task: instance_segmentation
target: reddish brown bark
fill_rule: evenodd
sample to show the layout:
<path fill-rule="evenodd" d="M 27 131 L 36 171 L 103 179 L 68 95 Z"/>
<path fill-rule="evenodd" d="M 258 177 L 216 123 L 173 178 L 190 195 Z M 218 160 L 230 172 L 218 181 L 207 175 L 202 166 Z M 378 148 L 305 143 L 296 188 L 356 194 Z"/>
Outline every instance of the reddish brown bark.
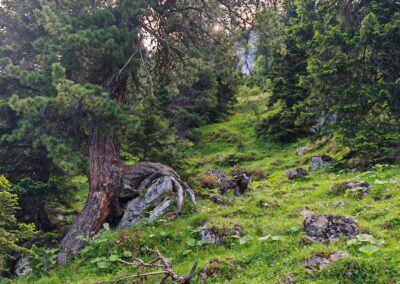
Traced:
<path fill-rule="evenodd" d="M 61 242 L 61 251 L 58 256 L 58 260 L 59 264 L 64 263 L 69 257 L 78 253 L 85 246 L 85 241 L 77 237 L 91 237 L 98 233 L 102 226 L 108 218 L 118 214 L 121 215 L 123 210 L 120 205 L 120 199 L 133 198 L 139 195 L 140 190 L 145 189 L 150 185 L 158 178 L 164 176 L 169 176 L 173 182 L 173 186 L 177 197 L 177 211 L 178 215 L 182 210 L 185 193 L 189 196 L 193 203 L 195 202 L 194 194 L 185 182 L 182 181 L 177 173 L 172 169 L 166 166 L 156 163 L 143 162 L 132 166 L 124 166 L 120 157 L 118 149 L 118 145 L 113 136 L 112 131 L 107 131 L 94 121 L 92 124 L 89 140 L 89 151 L 90 165 L 88 177 L 89 181 L 89 193 L 87 202 L 83 210 L 73 223 L 71 227 Z"/>
<path fill-rule="evenodd" d="M 95 120 L 92 124 L 89 139 L 89 151 L 90 165 L 88 177 L 89 181 L 89 193 L 87 202 L 80 215 L 76 218 L 68 232 L 61 242 L 61 251 L 58 257 L 59 263 L 63 263 L 71 256 L 79 252 L 84 245 L 84 241 L 76 238 L 80 236 L 92 236 L 98 232 L 108 217 L 116 202 L 116 195 L 122 183 L 122 179 L 123 165 L 118 150 L 117 144 L 113 137 L 112 133 L 101 128 L 101 126 Z"/>

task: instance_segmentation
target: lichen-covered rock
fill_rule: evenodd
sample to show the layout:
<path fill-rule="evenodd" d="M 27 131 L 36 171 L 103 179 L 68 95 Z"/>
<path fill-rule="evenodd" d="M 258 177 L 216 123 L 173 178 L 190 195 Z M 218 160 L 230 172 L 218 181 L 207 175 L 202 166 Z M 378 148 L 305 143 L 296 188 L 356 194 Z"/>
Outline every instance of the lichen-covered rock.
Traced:
<path fill-rule="evenodd" d="M 21 257 L 17 262 L 15 266 L 15 270 L 14 272 L 17 277 L 21 277 L 26 276 L 32 273 L 32 269 L 29 262 L 29 257 Z"/>
<path fill-rule="evenodd" d="M 294 277 L 291 275 L 287 275 L 285 276 L 284 276 L 282 280 L 284 284 L 285 283 L 293 283 L 294 281 Z"/>
<path fill-rule="evenodd" d="M 150 186 L 146 192 L 144 197 L 138 197 L 134 199 L 129 202 L 122 218 L 119 225 L 121 227 L 129 227 L 140 222 L 145 221 L 153 221 L 164 214 L 164 213 L 172 204 L 172 200 L 168 199 L 173 195 L 173 184 L 171 178 L 167 176 L 164 176 L 159 178 Z"/>
<path fill-rule="evenodd" d="M 361 199 L 365 197 L 370 191 L 372 187 L 369 183 L 365 182 L 361 182 L 354 181 L 350 182 L 337 183 L 332 186 L 330 190 L 330 193 L 334 195 L 342 195 L 346 193 L 347 192 L 351 192 L 352 195 Z"/>
<path fill-rule="evenodd" d="M 312 157 L 310 166 L 309 170 L 311 171 L 315 171 L 328 166 L 333 162 L 334 162 L 334 159 L 326 155 L 318 155 L 313 157 Z"/>
<path fill-rule="evenodd" d="M 341 238 L 351 239 L 357 236 L 360 231 L 357 222 L 353 219 L 349 217 L 336 216 L 332 215 L 322 215 L 318 216 L 311 216 L 306 219 L 303 224 L 305 230 L 309 239 L 313 241 L 317 241 L 327 243 L 333 243 L 337 241 Z"/>
<path fill-rule="evenodd" d="M 205 227 L 204 226 L 201 230 L 201 240 L 208 243 L 213 244 L 220 245 L 222 244 L 224 240 L 224 236 L 221 234 L 211 229 L 209 229 Z"/>
<path fill-rule="evenodd" d="M 220 196 L 216 195 L 214 195 L 210 197 L 210 200 L 215 203 L 217 204 L 224 205 L 228 204 L 228 203 L 225 199 Z"/>
<path fill-rule="evenodd" d="M 338 201 L 334 201 L 332 202 L 332 206 L 338 207 L 342 207 L 346 205 L 346 203 L 344 201 L 340 200 Z"/>
<path fill-rule="evenodd" d="M 240 238 L 242 235 L 242 229 L 240 225 L 236 224 L 235 223 L 233 230 L 232 228 L 231 236 L 234 237 Z"/>
<path fill-rule="evenodd" d="M 347 256 L 347 252 L 343 251 L 339 251 L 329 254 L 317 254 L 306 260 L 302 263 L 303 267 L 305 268 L 307 272 L 311 272 L 320 270 L 322 269 L 333 262 L 334 262 Z"/>
<path fill-rule="evenodd" d="M 304 217 L 308 217 L 312 216 L 314 212 L 308 209 L 309 208 L 306 208 L 302 209 L 299 213 L 300 215 Z"/>
<path fill-rule="evenodd" d="M 213 259 L 213 260 L 206 264 L 204 268 L 200 271 L 200 277 L 202 281 L 205 281 L 210 277 L 221 272 L 222 270 L 220 266 L 220 261 L 217 259 Z"/>
<path fill-rule="evenodd" d="M 297 178 L 308 176 L 308 172 L 304 169 L 302 168 L 298 168 L 295 170 L 287 170 L 286 172 L 286 176 L 289 180 L 293 180 Z"/>
<path fill-rule="evenodd" d="M 303 156 L 308 151 L 308 147 L 300 147 L 302 148 L 298 148 L 296 151 L 296 155 L 299 156 Z"/>
<path fill-rule="evenodd" d="M 372 187 L 369 183 L 365 182 L 350 182 L 346 183 L 346 188 L 350 190 L 356 194 L 360 199 L 364 198 L 370 191 L 370 190 Z"/>

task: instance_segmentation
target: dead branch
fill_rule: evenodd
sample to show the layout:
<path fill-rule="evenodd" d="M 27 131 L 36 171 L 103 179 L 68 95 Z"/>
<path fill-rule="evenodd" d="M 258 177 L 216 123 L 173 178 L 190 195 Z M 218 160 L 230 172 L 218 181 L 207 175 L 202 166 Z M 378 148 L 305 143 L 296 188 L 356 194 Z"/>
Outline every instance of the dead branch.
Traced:
<path fill-rule="evenodd" d="M 135 257 L 133 258 L 132 263 L 121 259 L 117 260 L 121 263 L 131 266 L 132 268 L 140 270 L 148 268 L 158 268 L 162 271 L 155 271 L 139 273 L 139 270 L 137 273 L 121 278 L 113 280 L 103 282 L 99 282 L 95 284 L 116 283 L 136 278 L 141 278 L 149 276 L 160 275 L 165 275 L 159 283 L 165 283 L 170 277 L 174 283 L 189 284 L 194 276 L 196 272 L 198 262 L 197 260 L 194 262 L 190 272 L 185 276 L 181 276 L 174 272 L 172 265 L 169 260 L 169 259 L 162 255 L 158 250 L 153 250 L 148 248 L 146 249 L 157 257 L 153 261 L 147 262 L 139 258 Z"/>

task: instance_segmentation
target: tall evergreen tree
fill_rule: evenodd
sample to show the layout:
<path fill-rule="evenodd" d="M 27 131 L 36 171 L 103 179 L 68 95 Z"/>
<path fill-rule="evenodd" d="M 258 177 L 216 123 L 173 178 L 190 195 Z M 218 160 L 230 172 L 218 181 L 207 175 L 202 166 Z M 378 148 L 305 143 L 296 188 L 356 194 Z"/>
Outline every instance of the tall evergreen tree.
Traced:
<path fill-rule="evenodd" d="M 314 23 L 318 31 L 315 35 L 309 48 L 308 69 L 309 73 L 304 83 L 311 87 L 311 95 L 309 104 L 328 115 L 335 115 L 339 118 L 335 128 L 341 134 L 342 142 L 353 150 L 353 152 L 369 162 L 376 158 L 387 155 L 400 145 L 399 101 L 400 95 L 399 83 L 400 65 L 399 26 L 400 8 L 397 2 L 389 1 L 344 1 L 337 5 L 324 3 L 320 4 L 325 8 L 324 21 Z"/>
<path fill-rule="evenodd" d="M 248 21 L 255 6 L 243 5 L 258 1 L 221 1 L 145 0 L 131 1 L 125 0 L 109 1 L 105 0 L 27 1 L 11 1 L 5 1 L 0 9 L 1 27 L 0 39 L 2 43 L 0 72 L 3 84 L 1 96 L 16 115 L 17 128 L 1 138 L 10 142 L 27 136 L 35 147 L 43 147 L 56 166 L 70 172 L 77 171 L 88 163 L 88 176 L 90 188 L 87 204 L 61 243 L 62 251 L 59 258 L 61 262 L 81 249 L 84 242 L 75 238 L 79 236 L 88 236 L 96 233 L 108 217 L 115 211 L 117 191 L 121 188 L 123 176 L 128 167 L 124 165 L 119 153 L 120 147 L 126 137 L 133 137 L 138 118 L 129 98 L 128 85 L 139 80 L 140 67 L 146 56 L 143 37 L 150 35 L 153 40 L 153 57 L 156 61 L 157 75 L 169 74 L 165 71 L 189 51 L 206 46 L 208 42 L 222 40 L 220 35 L 217 39 L 211 32 L 216 24 L 230 28 L 240 21 Z"/>

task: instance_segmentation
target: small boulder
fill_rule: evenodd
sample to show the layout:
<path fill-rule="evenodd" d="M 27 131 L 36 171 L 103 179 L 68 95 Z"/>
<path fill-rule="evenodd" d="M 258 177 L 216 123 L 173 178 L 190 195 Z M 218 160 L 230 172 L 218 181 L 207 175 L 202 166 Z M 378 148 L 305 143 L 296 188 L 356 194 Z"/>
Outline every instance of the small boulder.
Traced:
<path fill-rule="evenodd" d="M 370 191 L 372 187 L 369 183 L 365 182 L 344 182 L 342 183 L 337 183 L 332 186 L 330 190 L 330 193 L 334 195 L 340 195 L 344 194 L 348 191 L 350 191 L 352 195 L 361 199 L 365 197 Z"/>
<path fill-rule="evenodd" d="M 302 265 L 306 270 L 308 272 L 312 272 L 317 271 L 322 269 L 326 266 L 330 264 L 347 256 L 347 252 L 343 251 L 339 251 L 329 254 L 317 254 L 306 260 L 302 263 Z"/>
<path fill-rule="evenodd" d="M 235 224 L 233 230 L 232 228 L 231 236 L 233 237 L 240 238 L 242 235 L 242 230 L 240 226 L 241 225 Z"/>
<path fill-rule="evenodd" d="M 297 178 L 308 176 L 308 172 L 304 169 L 302 168 L 298 168 L 295 170 L 287 170 L 286 172 L 286 176 L 289 180 L 293 180 Z"/>
<path fill-rule="evenodd" d="M 29 262 L 29 257 L 21 257 L 17 262 L 15 266 L 15 270 L 14 272 L 17 277 L 21 277 L 26 276 L 32 273 L 32 269 Z"/>
<path fill-rule="evenodd" d="M 305 208 L 301 210 L 299 214 L 304 217 L 309 217 L 313 215 L 313 211 L 312 211 L 307 208 Z"/>
<path fill-rule="evenodd" d="M 358 235 L 360 231 L 357 222 L 353 219 L 349 217 L 336 216 L 332 215 L 321 215 L 319 216 L 313 216 L 307 217 L 303 224 L 303 226 L 307 234 L 308 239 L 312 241 L 317 241 L 327 243 L 333 243 L 337 241 L 342 238 L 352 239 Z"/>
<path fill-rule="evenodd" d="M 228 203 L 225 199 L 220 196 L 216 195 L 214 195 L 210 197 L 210 200 L 215 203 L 217 204 L 224 205 L 228 204 Z"/>
<path fill-rule="evenodd" d="M 284 276 L 282 280 L 284 284 L 285 283 L 293 283 L 294 281 L 294 277 L 291 275 L 287 275 L 285 276 Z"/>
<path fill-rule="evenodd" d="M 217 259 L 213 259 L 213 260 L 206 264 L 204 268 L 200 271 L 200 277 L 202 281 L 205 281 L 210 277 L 221 272 L 222 270 L 220 266 L 220 261 Z"/>
<path fill-rule="evenodd" d="M 341 200 L 339 201 L 334 201 L 332 202 L 332 206 L 338 207 L 342 207 L 345 206 L 345 202 Z"/>
<path fill-rule="evenodd" d="M 347 183 L 346 184 L 346 188 L 352 191 L 357 193 L 358 197 L 361 199 L 365 197 L 370 191 L 370 190 L 372 187 L 369 183 L 365 182 L 349 182 Z"/>
<path fill-rule="evenodd" d="M 296 151 L 296 155 L 298 156 L 302 156 L 307 153 L 308 149 L 309 151 L 308 147 L 300 147 L 302 148 L 298 148 Z"/>
<path fill-rule="evenodd" d="M 223 235 L 219 234 L 219 233 L 214 231 L 214 230 L 203 227 L 201 230 L 201 240 L 207 243 L 219 245 L 221 245 L 225 239 Z"/>
<path fill-rule="evenodd" d="M 334 159 L 326 155 L 318 155 L 313 157 L 312 157 L 310 166 L 309 170 L 311 171 L 315 171 L 328 166 L 333 162 L 334 162 Z"/>

